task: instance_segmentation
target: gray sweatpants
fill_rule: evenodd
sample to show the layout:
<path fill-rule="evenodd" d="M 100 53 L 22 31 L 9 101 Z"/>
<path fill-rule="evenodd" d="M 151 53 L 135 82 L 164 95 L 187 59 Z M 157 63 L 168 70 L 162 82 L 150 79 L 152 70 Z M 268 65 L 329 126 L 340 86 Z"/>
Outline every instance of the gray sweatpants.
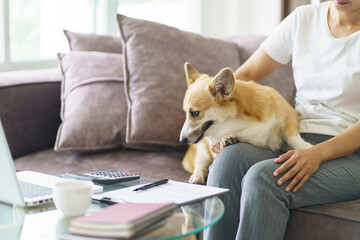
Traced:
<path fill-rule="evenodd" d="M 275 152 L 265 149 L 258 148 L 246 143 L 240 143 L 225 147 L 210 167 L 207 185 L 228 188 L 232 191 L 220 196 L 225 206 L 225 214 L 219 222 L 210 228 L 205 230 L 204 238 L 218 240 L 244 239 L 248 240 L 255 239 L 278 240 L 283 239 L 289 215 L 289 209 L 313 205 L 339 202 L 352 200 L 360 198 L 360 150 L 347 156 L 322 163 L 319 168 L 302 187 L 295 193 L 283 190 L 291 180 L 279 186 L 275 183 L 279 177 L 274 177 L 273 173 L 281 164 L 274 163 L 274 159 L 284 152 Z M 303 138 L 311 144 L 316 144 L 328 140 L 330 136 L 314 134 L 302 134 Z"/>

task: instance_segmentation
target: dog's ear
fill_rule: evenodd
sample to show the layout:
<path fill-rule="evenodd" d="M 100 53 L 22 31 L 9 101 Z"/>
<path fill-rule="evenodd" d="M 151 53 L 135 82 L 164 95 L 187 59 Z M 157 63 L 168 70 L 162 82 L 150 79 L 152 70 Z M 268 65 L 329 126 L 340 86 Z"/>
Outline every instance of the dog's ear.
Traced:
<path fill-rule="evenodd" d="M 231 69 L 229 68 L 224 68 L 215 76 L 213 81 L 208 85 L 209 90 L 213 97 L 214 97 L 219 101 L 225 101 L 229 100 L 232 96 L 235 86 L 235 78 Z"/>
<path fill-rule="evenodd" d="M 194 68 L 189 64 L 191 63 L 186 62 L 184 65 L 185 72 L 186 76 L 187 82 L 188 87 L 192 84 L 199 78 L 201 74 Z"/>

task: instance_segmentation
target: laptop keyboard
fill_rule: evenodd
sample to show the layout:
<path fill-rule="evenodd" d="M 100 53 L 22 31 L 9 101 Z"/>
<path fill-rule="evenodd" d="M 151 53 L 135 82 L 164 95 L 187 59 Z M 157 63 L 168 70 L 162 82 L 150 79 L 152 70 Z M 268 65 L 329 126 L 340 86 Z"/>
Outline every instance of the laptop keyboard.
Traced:
<path fill-rule="evenodd" d="M 19 181 L 20 186 L 24 197 L 31 198 L 39 197 L 49 195 L 53 194 L 52 193 L 52 189 L 47 187 L 41 186 L 38 185 L 25 182 Z"/>

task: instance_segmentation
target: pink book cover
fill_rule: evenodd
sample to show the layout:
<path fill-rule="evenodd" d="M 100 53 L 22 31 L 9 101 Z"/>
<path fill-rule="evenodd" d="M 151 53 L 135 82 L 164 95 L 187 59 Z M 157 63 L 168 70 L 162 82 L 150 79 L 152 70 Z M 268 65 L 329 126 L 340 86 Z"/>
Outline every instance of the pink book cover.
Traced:
<path fill-rule="evenodd" d="M 159 215 L 168 213 L 176 208 L 176 204 L 172 203 L 120 203 L 111 205 L 101 210 L 90 215 L 86 216 L 79 217 L 72 220 L 71 223 L 74 226 L 96 226 L 103 225 L 114 226 L 112 227 L 119 226 L 117 227 L 132 225 L 139 221 L 146 220 L 150 219 Z"/>

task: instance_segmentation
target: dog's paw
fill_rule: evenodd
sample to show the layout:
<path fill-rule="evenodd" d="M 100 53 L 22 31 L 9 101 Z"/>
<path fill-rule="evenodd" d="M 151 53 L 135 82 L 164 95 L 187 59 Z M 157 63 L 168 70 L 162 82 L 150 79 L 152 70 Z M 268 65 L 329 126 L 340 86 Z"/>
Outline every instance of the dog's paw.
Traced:
<path fill-rule="evenodd" d="M 205 180 L 206 176 L 203 174 L 197 173 L 195 173 L 191 175 L 189 179 L 189 183 L 196 184 L 200 184 L 204 185 L 205 184 Z"/>
<path fill-rule="evenodd" d="M 224 148 L 227 146 L 238 143 L 240 142 L 238 138 L 236 136 L 232 135 L 229 135 L 225 136 L 221 139 L 220 144 L 221 147 Z"/>

